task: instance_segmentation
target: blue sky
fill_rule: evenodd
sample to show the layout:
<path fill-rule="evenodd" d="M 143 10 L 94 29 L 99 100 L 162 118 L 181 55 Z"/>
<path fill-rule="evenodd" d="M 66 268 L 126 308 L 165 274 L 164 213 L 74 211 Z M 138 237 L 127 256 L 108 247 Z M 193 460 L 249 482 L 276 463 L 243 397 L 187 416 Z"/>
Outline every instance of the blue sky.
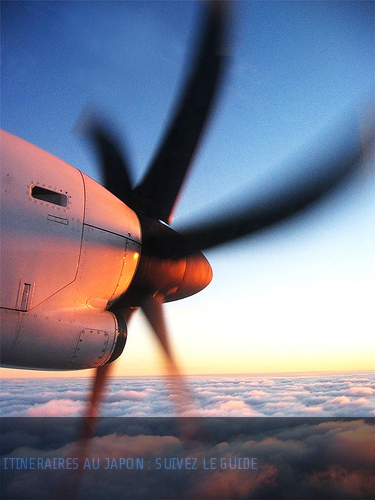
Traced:
<path fill-rule="evenodd" d="M 207 253 L 214 271 L 214 282 L 198 296 L 166 306 L 167 318 L 178 357 L 185 371 L 192 373 L 352 370 L 373 368 L 373 285 L 375 277 L 374 242 L 375 210 L 373 163 L 347 188 L 305 215 L 251 239 Z M 304 159 L 320 150 L 320 134 L 328 131 L 368 96 L 374 84 L 374 7 L 372 2 L 285 2 L 234 2 L 228 61 L 219 100 L 174 218 L 176 227 L 206 211 L 212 206 L 234 208 L 243 189 L 255 196 L 269 187 L 278 175 L 284 175 L 285 165 L 303 173 Z M 141 177 L 166 127 L 183 78 L 199 18 L 199 6 L 194 2 L 18 2 L 2 2 L 2 128 L 34 143 L 100 180 L 93 152 L 76 130 L 86 106 L 92 106 L 112 121 L 133 163 L 135 180 Z M 140 315 L 131 324 L 127 347 L 116 369 L 118 374 L 158 374 L 162 371 L 160 355 Z"/>

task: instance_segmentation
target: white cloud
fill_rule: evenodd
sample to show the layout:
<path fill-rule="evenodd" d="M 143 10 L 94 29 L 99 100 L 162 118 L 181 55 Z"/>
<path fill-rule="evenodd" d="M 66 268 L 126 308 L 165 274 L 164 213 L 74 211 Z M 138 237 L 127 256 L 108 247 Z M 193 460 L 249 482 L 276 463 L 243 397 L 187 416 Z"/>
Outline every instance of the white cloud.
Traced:
<path fill-rule="evenodd" d="M 195 399 L 195 406 L 188 405 L 187 415 L 218 416 L 319 416 L 348 416 L 367 417 L 375 415 L 375 411 L 372 399 L 374 392 L 370 375 L 346 375 L 325 375 L 290 377 L 266 377 L 258 376 L 192 377 L 187 379 Z M 2 381 L 1 416 L 77 416 L 83 413 L 89 396 L 90 383 L 89 379 L 25 379 L 19 380 L 10 379 Z M 142 377 L 138 378 L 112 378 L 99 411 L 102 416 L 174 416 L 175 410 L 169 388 L 164 378 Z"/>

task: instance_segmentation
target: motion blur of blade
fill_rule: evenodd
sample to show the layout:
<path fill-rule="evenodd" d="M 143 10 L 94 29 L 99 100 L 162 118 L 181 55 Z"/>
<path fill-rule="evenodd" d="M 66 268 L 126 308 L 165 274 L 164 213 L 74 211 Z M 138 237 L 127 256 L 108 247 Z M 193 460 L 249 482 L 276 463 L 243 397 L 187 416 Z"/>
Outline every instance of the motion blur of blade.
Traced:
<path fill-rule="evenodd" d="M 144 301 L 142 305 L 142 309 L 150 324 L 161 346 L 166 363 L 167 372 L 175 406 L 177 417 L 183 417 L 194 412 L 194 397 L 190 390 L 186 381 L 179 369 L 174 357 L 170 343 L 169 335 L 165 320 L 163 309 L 164 298 L 159 295 Z M 202 423 L 202 420 L 198 418 L 179 418 L 179 423 L 181 432 L 185 445 L 197 440 L 201 441 L 206 441 L 209 437 Z"/>
<path fill-rule="evenodd" d="M 132 196 L 132 189 L 131 172 L 128 161 L 126 160 L 120 147 L 109 127 L 96 117 L 92 116 L 82 122 L 83 134 L 88 136 L 91 140 L 96 150 L 101 171 L 103 175 L 104 186 L 118 198 L 126 204 L 131 204 Z"/>
<path fill-rule="evenodd" d="M 256 199 L 251 195 L 244 194 L 235 196 L 237 211 L 233 211 L 233 204 L 227 207 L 222 202 L 220 212 L 215 212 L 205 220 L 178 230 L 181 236 L 181 244 L 167 245 L 165 241 L 161 242 L 153 238 L 147 243 L 160 258 L 178 259 L 196 252 L 218 247 L 224 244 L 252 234 L 282 221 L 308 208 L 314 203 L 325 197 L 332 196 L 335 190 L 345 185 L 345 181 L 350 180 L 373 155 L 374 145 L 374 121 L 368 115 L 366 121 L 361 121 L 354 126 L 347 127 L 344 133 L 331 134 L 328 144 L 325 148 L 316 148 L 313 158 L 309 157 L 303 170 L 303 174 L 291 179 L 270 183 L 268 194 Z M 287 172 L 301 172 L 300 165 L 292 165 Z M 373 116 L 373 108 L 367 114 Z"/>
<path fill-rule="evenodd" d="M 69 480 L 62 484 L 57 496 L 57 500 L 74 500 L 78 498 L 83 474 L 84 465 L 84 461 L 88 454 L 90 439 L 95 429 L 95 418 L 99 415 L 98 408 L 102 400 L 106 383 L 112 368 L 112 364 L 107 364 L 96 369 L 92 390 L 87 407 L 77 439 L 69 455 L 76 457 L 78 466 L 69 476 Z"/>
<path fill-rule="evenodd" d="M 172 386 L 177 389 L 177 395 L 179 399 L 177 401 L 177 412 L 180 416 L 191 402 L 192 399 L 186 384 L 178 367 L 174 358 L 166 325 L 163 310 L 163 302 L 164 300 L 162 296 L 156 296 L 144 301 L 142 305 L 142 309 L 150 324 L 161 346 L 165 359 L 167 370 Z"/>
<path fill-rule="evenodd" d="M 223 61 L 223 51 L 225 28 L 227 17 L 227 6 L 225 2 L 204 2 L 201 6 L 205 12 L 202 33 L 185 88 L 180 97 L 173 119 L 157 153 L 140 184 L 133 189 L 129 164 L 109 128 L 96 118 L 83 123 L 83 131 L 93 142 L 99 161 L 105 187 L 134 210 L 154 219 L 169 222 L 174 205 L 178 196 L 206 122 L 216 94 Z M 143 283 L 139 295 L 141 305 L 164 352 L 168 372 L 173 383 L 178 400 L 176 412 L 181 413 L 181 409 L 191 396 L 173 358 L 165 325 L 162 308 L 164 297 L 160 295 L 153 299 L 149 299 L 149 292 Z M 96 415 L 110 369 L 107 365 L 97 369 L 89 404 L 81 436 L 86 441 L 92 430 L 92 417 Z M 120 309 L 123 316 L 127 316 L 129 302 L 120 300 L 115 307 Z M 158 238 L 162 238 L 161 229 L 157 233 Z"/>
<path fill-rule="evenodd" d="M 99 415 L 99 407 L 103 397 L 106 384 L 112 370 L 112 364 L 107 364 L 97 368 L 95 371 L 95 375 L 92 388 L 91 394 L 84 418 L 83 424 L 80 437 L 80 440 L 86 441 L 90 436 L 94 429 L 93 419 Z"/>
<path fill-rule="evenodd" d="M 94 143 L 102 172 L 105 187 L 137 213 L 142 229 L 142 249 L 138 268 L 129 289 L 111 309 L 121 313 L 126 322 L 135 308 L 142 308 L 163 351 L 168 372 L 177 394 L 177 413 L 182 414 L 184 408 L 189 408 L 191 397 L 173 355 L 162 309 L 163 302 L 180 299 L 197 292 L 210 282 L 212 274 L 209 264 L 200 252 L 253 234 L 300 212 L 321 198 L 359 169 L 365 156 L 374 145 L 374 126 L 372 121 L 366 140 L 362 142 L 359 130 L 352 128 L 344 133 L 340 132 L 331 137 L 325 148 L 320 145 L 309 156 L 305 168 L 301 169 L 300 161 L 287 172 L 299 172 L 291 182 L 290 178 L 270 183 L 268 193 L 258 200 L 248 194 L 234 197 L 238 206 L 237 212 L 233 212 L 233 202 L 203 221 L 181 230 L 179 234 L 166 224 L 171 222 L 172 214 L 216 96 L 223 67 L 228 9 L 228 2 L 203 2 L 202 7 L 205 11 L 202 33 L 185 88 L 176 106 L 174 116 L 162 142 L 142 181 L 136 187 L 132 186 L 130 167 L 109 129 L 97 120 L 88 125 L 86 131 Z M 110 368 L 104 367 L 97 370 L 87 414 L 88 424 L 98 408 Z M 83 436 L 89 435 L 90 428 L 86 425 Z"/>
<path fill-rule="evenodd" d="M 56 500 L 74 500 L 79 498 L 79 492 L 84 468 L 83 468 L 85 457 L 87 457 L 90 444 L 90 440 L 95 430 L 95 423 L 96 419 L 99 415 L 99 409 L 103 399 L 106 385 L 113 367 L 113 363 L 96 368 L 91 391 L 89 395 L 89 399 L 79 432 L 76 441 L 73 445 L 73 449 L 69 451 L 70 455 L 76 457 L 78 465 L 77 469 L 70 471 L 69 480 L 62 485 L 57 493 Z M 135 309 L 133 308 L 128 308 L 125 310 L 117 311 L 117 315 L 121 314 L 124 320 L 128 323 Z"/>
<path fill-rule="evenodd" d="M 79 441 L 84 442 L 88 440 L 94 429 L 94 419 L 99 416 L 99 408 L 103 398 L 106 385 L 107 382 L 113 367 L 113 363 L 100 366 L 96 369 L 92 387 L 81 430 L 79 437 Z M 135 310 L 134 308 L 128 308 L 117 312 L 117 318 L 121 315 L 124 321 L 128 324 L 132 315 Z"/>
<path fill-rule="evenodd" d="M 205 11 L 203 32 L 199 42 L 187 83 L 179 99 L 174 116 L 162 142 L 142 181 L 133 190 L 131 180 L 129 164 L 124 158 L 117 142 L 108 127 L 93 117 L 83 124 L 83 132 L 92 140 L 97 153 L 104 180 L 104 186 L 116 196 L 133 209 L 138 210 L 153 218 L 170 223 L 172 212 L 188 171 L 217 94 L 224 61 L 224 43 L 228 12 L 227 2 L 215 1 L 202 2 L 202 7 Z"/>
<path fill-rule="evenodd" d="M 204 2 L 203 7 L 206 11 L 205 23 L 197 52 L 193 58 L 193 65 L 185 88 L 176 107 L 175 115 L 165 136 L 144 178 L 138 186 L 134 189 L 133 194 L 135 199 L 133 208 L 142 210 L 150 216 L 168 223 L 171 223 L 171 215 L 200 138 L 216 96 L 218 90 L 224 59 L 224 44 L 228 14 L 228 2 L 217 2 Z"/>
<path fill-rule="evenodd" d="M 169 366 L 169 370 L 172 375 L 179 375 L 178 369 L 173 357 L 169 339 L 168 336 L 164 317 L 162 309 L 163 297 L 159 295 L 155 297 L 150 298 L 142 303 L 142 309 L 155 333 L 160 343 L 166 357 Z"/>

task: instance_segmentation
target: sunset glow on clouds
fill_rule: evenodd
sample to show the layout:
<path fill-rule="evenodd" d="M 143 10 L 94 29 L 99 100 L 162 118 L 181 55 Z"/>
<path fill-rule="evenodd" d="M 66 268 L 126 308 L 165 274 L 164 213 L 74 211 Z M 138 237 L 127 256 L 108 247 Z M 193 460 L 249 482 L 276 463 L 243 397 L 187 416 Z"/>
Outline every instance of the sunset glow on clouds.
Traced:
<path fill-rule="evenodd" d="M 325 500 L 370 499 L 374 488 L 373 462 L 375 409 L 373 402 L 375 390 L 371 373 L 336 375 L 191 377 L 187 379 L 195 398 L 195 406 L 189 410 L 191 415 L 207 417 L 203 419 L 174 419 L 175 409 L 166 378 L 155 377 L 111 378 L 101 410 L 102 417 L 95 421 L 93 436 L 84 450 L 84 459 L 99 465 L 72 470 L 43 467 L 53 459 L 72 460 L 82 445 L 76 443 L 82 421 L 79 417 L 85 412 L 91 379 L 3 379 L 1 383 L 2 395 L 2 454 L 1 458 L 2 498 L 41 500 L 53 498 L 62 490 L 64 499 L 99 500 L 160 500 L 165 498 L 199 500 L 320 498 Z M 200 439 L 192 441 L 183 438 L 187 424 L 199 431 Z M 28 460 L 40 461 L 42 468 L 15 468 L 22 457 L 27 467 Z M 244 468 L 254 456 L 257 468 Z M 132 467 L 138 458 L 143 468 Z M 120 460 L 129 465 L 119 467 Z M 66 492 L 67 485 L 73 488 Z"/>
<path fill-rule="evenodd" d="M 331 416 L 364 417 L 375 416 L 373 376 L 369 374 L 345 375 L 286 376 L 272 377 L 253 376 L 203 377 L 191 377 L 187 379 L 195 399 L 195 404 L 187 411 L 186 415 L 197 415 L 207 417 L 265 417 L 308 416 L 326 417 Z M 90 388 L 90 379 L 10 379 L 2 381 L 1 416 L 43 417 L 48 416 L 81 416 L 84 410 Z M 137 378 L 111 378 L 100 412 L 103 417 L 155 417 L 175 415 L 175 409 L 169 394 L 169 389 L 165 379 L 152 377 L 141 377 Z"/>

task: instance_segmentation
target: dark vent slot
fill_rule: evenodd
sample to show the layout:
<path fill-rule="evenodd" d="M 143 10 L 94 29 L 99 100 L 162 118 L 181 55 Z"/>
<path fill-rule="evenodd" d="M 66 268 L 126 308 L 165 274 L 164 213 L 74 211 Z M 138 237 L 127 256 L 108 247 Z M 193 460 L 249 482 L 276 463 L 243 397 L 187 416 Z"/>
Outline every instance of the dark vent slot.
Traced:
<path fill-rule="evenodd" d="M 60 193 L 38 186 L 33 186 L 31 192 L 31 197 L 50 203 L 64 207 L 67 207 L 68 197 L 64 194 Z"/>

